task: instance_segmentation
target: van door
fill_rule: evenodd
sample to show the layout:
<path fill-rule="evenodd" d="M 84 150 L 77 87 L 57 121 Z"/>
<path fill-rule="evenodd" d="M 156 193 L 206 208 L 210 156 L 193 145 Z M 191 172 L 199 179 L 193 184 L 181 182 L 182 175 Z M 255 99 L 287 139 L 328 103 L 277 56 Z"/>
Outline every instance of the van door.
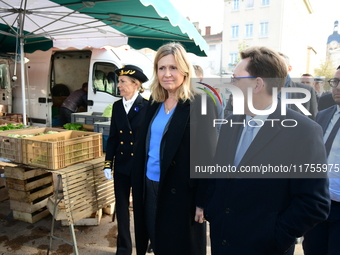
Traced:
<path fill-rule="evenodd" d="M 88 50 L 84 50 L 70 51 L 65 50 L 63 51 L 55 51 L 52 57 L 51 80 L 50 82 L 51 86 L 52 108 L 51 106 L 52 118 L 52 126 L 60 126 L 59 113 L 60 107 L 64 100 L 73 92 L 81 88 L 83 83 L 88 82 L 90 61 L 92 52 Z M 81 111 L 87 111 L 87 109 L 78 109 Z"/>
<path fill-rule="evenodd" d="M 93 49 L 91 62 L 90 65 L 89 81 L 88 94 L 88 111 L 99 112 L 103 112 L 108 105 L 112 104 L 120 98 L 119 93 L 117 86 L 118 82 L 118 78 L 114 71 L 122 66 L 119 58 L 111 52 L 104 49 Z"/>

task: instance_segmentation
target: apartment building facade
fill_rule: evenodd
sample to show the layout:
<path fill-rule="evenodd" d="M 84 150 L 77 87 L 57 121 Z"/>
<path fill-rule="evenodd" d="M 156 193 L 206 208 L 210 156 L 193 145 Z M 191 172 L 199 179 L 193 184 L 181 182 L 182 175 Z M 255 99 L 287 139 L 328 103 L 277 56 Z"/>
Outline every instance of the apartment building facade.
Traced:
<path fill-rule="evenodd" d="M 307 28 L 312 24 L 313 12 L 312 6 L 310 0 L 224 0 L 224 24 L 222 48 L 223 55 L 222 60 L 222 69 L 226 72 L 232 72 L 239 59 L 239 53 L 241 49 L 252 46 L 265 46 L 277 51 L 281 52 L 289 56 L 293 69 L 290 76 L 299 76 L 303 73 L 312 72 L 317 65 L 317 56 L 318 52 L 313 45 L 313 36 Z M 322 53 L 324 55 L 324 47 Z"/>

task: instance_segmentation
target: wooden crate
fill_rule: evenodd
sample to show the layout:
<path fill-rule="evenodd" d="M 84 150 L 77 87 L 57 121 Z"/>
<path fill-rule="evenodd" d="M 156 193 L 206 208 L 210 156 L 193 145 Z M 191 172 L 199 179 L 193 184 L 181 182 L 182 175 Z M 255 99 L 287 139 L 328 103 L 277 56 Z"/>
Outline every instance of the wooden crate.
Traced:
<path fill-rule="evenodd" d="M 115 202 L 107 206 L 102 209 L 104 214 L 112 215 L 114 213 L 115 209 Z"/>
<path fill-rule="evenodd" d="M 104 156 L 99 158 L 90 160 L 58 170 L 47 170 L 61 176 L 63 188 L 64 204 L 58 208 L 58 212 L 56 214 L 56 218 L 59 219 L 64 218 L 63 210 L 65 207 L 68 225 L 73 224 L 82 219 L 90 217 L 91 214 L 115 202 L 113 182 L 106 179 L 103 173 L 102 168 L 104 160 Z M 48 209 L 52 212 L 53 205 Z M 54 204 L 54 199 L 50 202 Z"/>
<path fill-rule="evenodd" d="M 47 195 L 49 196 L 45 196 L 33 202 L 28 203 L 26 202 L 22 202 L 10 199 L 10 209 L 14 211 L 29 213 L 31 214 L 47 206 L 47 204 L 48 198 L 51 196 Z"/>
<path fill-rule="evenodd" d="M 75 226 L 94 226 L 99 225 L 102 217 L 102 209 L 101 209 L 91 214 L 91 216 L 90 217 L 81 219 L 75 222 L 74 223 Z M 69 224 L 67 220 L 61 220 L 61 225 L 64 226 L 68 226 Z"/>
<path fill-rule="evenodd" d="M 19 129 L 4 131 L 0 132 L 0 157 L 11 160 L 13 162 L 18 163 L 22 163 L 22 140 L 27 138 L 21 138 L 9 137 L 8 135 L 18 134 L 19 135 L 35 135 L 41 133 L 45 133 L 49 131 L 64 132 L 68 130 L 57 128 L 42 128 L 32 127 L 34 128 Z"/>
<path fill-rule="evenodd" d="M 2 117 L 1 118 L 2 120 L 11 121 L 17 123 L 23 123 L 23 114 L 19 113 L 4 113 Z M 26 123 L 28 123 L 28 119 L 26 115 Z"/>
<path fill-rule="evenodd" d="M 49 215 L 50 213 L 46 206 L 32 213 L 30 213 L 18 211 L 13 210 L 13 218 L 17 220 L 19 220 L 30 223 L 34 223 Z"/>
<path fill-rule="evenodd" d="M 0 118 L 0 126 L 6 125 L 11 123 L 12 124 L 19 124 L 17 122 L 4 119 Z"/>
<path fill-rule="evenodd" d="M 4 167 L 4 173 L 6 177 L 7 178 L 11 178 L 21 180 L 25 180 L 33 178 L 39 176 L 45 175 L 47 172 L 43 169 L 36 168 L 28 166 L 22 165 L 11 164 L 7 163 Z"/>
<path fill-rule="evenodd" d="M 20 191 L 12 189 L 8 189 L 10 199 L 22 202 L 29 203 L 33 202 L 32 203 L 36 200 L 53 194 L 53 183 L 48 184 L 50 185 L 45 185 L 33 190 L 24 191 Z"/>
<path fill-rule="evenodd" d="M 0 186 L 0 202 L 8 199 L 9 198 L 8 189 L 6 186 L 2 186 L 1 188 Z"/>
<path fill-rule="evenodd" d="M 8 199 L 9 198 L 8 189 L 6 185 L 6 179 L 4 173 L 4 165 L 8 163 L 2 162 L 0 162 L 0 195 L 0 202 Z M 3 164 L 1 164 L 1 163 L 5 163 Z"/>
<path fill-rule="evenodd" d="M 92 132 L 76 131 L 66 131 L 64 132 L 36 137 L 22 139 L 22 151 L 23 153 L 22 160 L 24 164 L 40 167 L 53 170 L 59 169 L 81 162 L 102 156 L 102 139 L 101 134 Z"/>
<path fill-rule="evenodd" d="M 47 204 L 48 197 L 52 195 L 54 190 L 52 173 L 44 170 L 22 165 L 4 166 L 4 173 L 6 177 L 6 184 L 8 188 L 8 192 L 10 201 L 10 207 L 13 212 L 13 218 L 30 223 L 34 223 L 39 220 L 49 215 L 49 212 L 46 206 Z"/>
<path fill-rule="evenodd" d="M 36 189 L 40 187 L 47 186 L 53 182 L 52 174 L 47 172 L 45 172 L 45 174 L 38 176 L 33 177 L 29 179 L 24 180 L 9 178 L 7 178 L 7 187 L 14 190 L 21 191 L 30 191 Z"/>
<path fill-rule="evenodd" d="M 47 207 L 50 212 L 54 217 L 55 220 L 67 220 L 67 213 L 66 211 L 64 199 L 61 200 L 58 204 L 56 208 L 56 212 L 54 216 L 55 197 L 55 195 L 53 195 L 49 197 L 47 203 Z"/>

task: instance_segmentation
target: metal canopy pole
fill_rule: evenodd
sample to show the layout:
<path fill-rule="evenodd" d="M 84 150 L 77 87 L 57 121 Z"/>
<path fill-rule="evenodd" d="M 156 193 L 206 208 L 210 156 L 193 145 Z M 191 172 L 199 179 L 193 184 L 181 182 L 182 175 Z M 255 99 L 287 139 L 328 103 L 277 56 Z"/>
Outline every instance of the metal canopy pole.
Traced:
<path fill-rule="evenodd" d="M 24 67 L 25 69 L 24 56 L 24 18 L 27 1 L 25 1 L 25 8 L 20 10 L 19 17 L 19 21 L 18 19 L 19 24 L 19 28 L 20 48 L 20 56 L 21 76 L 22 96 L 22 105 L 23 123 L 25 127 L 27 125 L 26 116 L 26 106 L 25 79 L 25 72 Z"/>
<path fill-rule="evenodd" d="M 24 56 L 24 41 L 22 37 L 20 37 L 20 56 L 21 74 L 22 94 L 22 104 L 23 123 L 25 127 L 27 125 L 26 116 L 26 101 L 25 84 L 25 72 L 24 67 L 25 69 Z"/>

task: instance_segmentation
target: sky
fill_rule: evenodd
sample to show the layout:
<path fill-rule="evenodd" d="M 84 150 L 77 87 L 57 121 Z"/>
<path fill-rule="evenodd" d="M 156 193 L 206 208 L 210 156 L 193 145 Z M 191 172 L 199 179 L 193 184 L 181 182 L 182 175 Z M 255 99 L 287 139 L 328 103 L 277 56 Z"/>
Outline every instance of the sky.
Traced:
<path fill-rule="evenodd" d="M 205 26 L 211 26 L 211 34 L 215 34 L 221 32 L 223 29 L 223 16 L 224 0 L 169 0 L 184 17 L 189 17 L 191 22 L 199 22 L 199 27 L 202 31 L 202 34 L 205 35 Z"/>

